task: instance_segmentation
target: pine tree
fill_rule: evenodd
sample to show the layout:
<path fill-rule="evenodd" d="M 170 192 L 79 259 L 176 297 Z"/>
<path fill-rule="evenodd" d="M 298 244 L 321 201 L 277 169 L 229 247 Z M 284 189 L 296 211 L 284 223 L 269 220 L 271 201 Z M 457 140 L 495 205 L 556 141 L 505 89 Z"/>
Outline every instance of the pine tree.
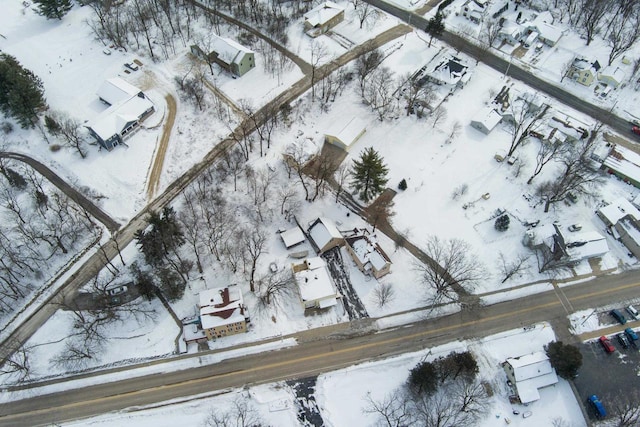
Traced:
<path fill-rule="evenodd" d="M 0 109 L 8 116 L 15 118 L 23 128 L 33 128 L 38 119 L 38 113 L 46 108 L 42 81 L 29 70 L 23 67 L 13 56 L 2 53 L 0 56 Z"/>
<path fill-rule="evenodd" d="M 501 231 L 506 231 L 509 227 L 510 223 L 510 219 L 508 215 L 506 214 L 497 218 L 494 224 L 496 230 Z"/>
<path fill-rule="evenodd" d="M 352 176 L 351 184 L 358 193 L 364 202 L 366 203 L 373 199 L 377 194 L 383 191 L 388 180 L 387 177 L 388 169 L 380 156 L 373 148 L 369 147 L 362 152 L 359 160 L 354 160 L 351 172 Z"/>
<path fill-rule="evenodd" d="M 569 344 L 564 345 L 562 341 L 549 343 L 546 347 L 546 353 L 552 366 L 553 366 L 559 376 L 566 379 L 571 379 L 576 377 L 580 368 L 582 365 L 582 355 L 578 347 Z"/>
<path fill-rule="evenodd" d="M 136 233 L 137 244 L 140 246 L 146 261 L 149 265 L 158 266 L 163 264 L 166 259 L 166 255 L 170 252 L 175 252 L 175 250 L 185 243 L 184 235 L 176 218 L 174 209 L 170 207 L 165 207 L 160 215 L 154 211 L 150 215 L 148 221 L 150 228 L 147 230 L 141 230 Z"/>
<path fill-rule="evenodd" d="M 34 0 L 34 5 L 35 3 L 38 7 L 37 13 L 44 16 L 48 19 L 57 19 L 61 20 L 63 16 L 67 14 L 72 7 L 71 0 Z"/>
<path fill-rule="evenodd" d="M 429 46 L 430 48 L 433 37 L 441 36 L 445 28 L 442 15 L 439 9 L 433 18 L 428 21 L 425 31 L 430 35 Z"/>

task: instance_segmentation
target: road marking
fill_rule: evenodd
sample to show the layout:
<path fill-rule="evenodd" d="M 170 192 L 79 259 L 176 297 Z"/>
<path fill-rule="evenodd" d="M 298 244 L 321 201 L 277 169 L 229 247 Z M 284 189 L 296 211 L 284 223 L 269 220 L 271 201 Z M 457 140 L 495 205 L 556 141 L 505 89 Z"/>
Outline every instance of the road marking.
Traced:
<path fill-rule="evenodd" d="M 328 354 L 334 355 L 360 351 L 369 348 L 413 339 L 430 335 L 434 335 L 454 329 L 462 328 L 473 324 L 484 323 L 495 320 L 554 306 L 563 303 L 557 300 L 548 303 L 496 315 L 481 319 L 473 320 L 453 325 L 446 326 L 432 330 L 419 332 L 410 335 L 388 339 L 381 341 L 363 344 L 338 350 L 332 350 L 319 354 L 288 360 L 253 367 L 241 370 L 237 370 L 189 380 L 118 394 L 77 402 L 70 403 L 54 407 L 45 408 L 14 414 L 0 416 L 0 421 L 5 421 L 20 417 L 26 414 L 33 415 L 49 413 L 53 409 L 59 410 L 81 406 L 89 406 L 96 402 L 121 399 L 131 396 L 140 395 L 153 392 L 162 389 L 175 388 L 191 384 L 195 384 L 238 375 L 245 375 L 251 373 L 307 361 L 324 358 Z M 640 282 L 616 287 L 593 292 L 575 297 L 574 300 L 583 299 L 640 286 Z M 357 361 L 351 361 L 348 366 L 353 364 Z M 311 372 L 318 370 L 314 368 Z"/>

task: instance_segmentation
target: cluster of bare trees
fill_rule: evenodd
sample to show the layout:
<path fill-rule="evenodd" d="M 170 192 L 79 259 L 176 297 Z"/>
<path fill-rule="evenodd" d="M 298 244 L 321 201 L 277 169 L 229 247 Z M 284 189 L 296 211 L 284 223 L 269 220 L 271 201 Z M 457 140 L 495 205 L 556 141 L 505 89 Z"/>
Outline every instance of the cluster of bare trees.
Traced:
<path fill-rule="evenodd" d="M 487 387 L 476 378 L 477 364 L 470 352 L 454 353 L 433 362 L 422 362 L 412 369 L 407 384 L 387 395 L 381 400 L 373 399 L 369 393 L 365 398 L 367 404 L 362 412 L 377 415 L 376 425 L 386 427 L 409 426 L 434 427 L 460 427 L 476 425 L 486 413 L 486 405 L 490 396 Z M 426 387 L 418 387 L 419 383 Z"/>
<path fill-rule="evenodd" d="M 4 159 L 0 159 L 0 211 L 5 219 L 0 230 L 0 313 L 14 310 L 16 301 L 24 297 L 28 291 L 48 277 L 47 272 L 61 256 L 67 256 L 82 242 L 98 235 L 98 229 L 93 223 L 87 213 L 61 193 L 44 183 L 43 177 L 30 168 Z"/>
<path fill-rule="evenodd" d="M 182 48 L 187 45 L 187 41 L 191 39 L 192 24 L 202 12 L 191 1 L 185 0 L 172 1 L 168 0 L 134 0 L 126 2 L 118 2 L 107 0 L 96 0 L 89 3 L 95 13 L 95 19 L 90 22 L 90 26 L 97 37 L 108 41 L 118 48 L 125 49 L 132 47 L 138 50 L 145 48 L 153 61 L 162 58 L 168 58 L 176 53 L 178 42 Z"/>
<path fill-rule="evenodd" d="M 260 416 L 259 412 L 245 399 L 238 397 L 231 404 L 224 408 L 218 407 L 211 408 L 207 417 L 203 423 L 204 427 L 259 427 L 266 425 Z"/>
<path fill-rule="evenodd" d="M 633 46 L 640 37 L 640 0 L 616 0 L 612 1 L 584 0 L 552 0 L 554 10 L 558 13 L 561 20 L 568 18 L 570 24 L 579 31 L 586 40 L 588 46 L 599 33 L 611 47 L 608 59 L 609 65 Z"/>
<path fill-rule="evenodd" d="M 57 138 L 63 146 L 78 153 L 84 159 L 88 155 L 87 148 L 86 131 L 83 130 L 82 122 L 62 112 L 54 112 L 45 116 L 45 127 L 51 135 Z"/>

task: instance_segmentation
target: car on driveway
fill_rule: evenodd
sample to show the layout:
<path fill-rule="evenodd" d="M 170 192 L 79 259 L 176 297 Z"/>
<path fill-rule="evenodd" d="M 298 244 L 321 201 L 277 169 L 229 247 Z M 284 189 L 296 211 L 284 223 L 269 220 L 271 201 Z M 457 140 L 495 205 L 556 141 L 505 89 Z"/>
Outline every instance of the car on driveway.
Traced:
<path fill-rule="evenodd" d="M 638 336 L 636 332 L 631 328 L 626 328 L 624 332 L 626 334 L 630 341 L 636 341 L 638 340 Z"/>
<path fill-rule="evenodd" d="M 615 347 L 614 347 L 609 339 L 605 336 L 600 336 L 599 340 L 601 344 L 607 353 L 612 353 L 615 351 Z"/>
<path fill-rule="evenodd" d="M 623 314 L 617 309 L 614 309 L 610 311 L 611 316 L 615 318 L 619 323 L 624 325 L 627 321 L 627 320 Z"/>

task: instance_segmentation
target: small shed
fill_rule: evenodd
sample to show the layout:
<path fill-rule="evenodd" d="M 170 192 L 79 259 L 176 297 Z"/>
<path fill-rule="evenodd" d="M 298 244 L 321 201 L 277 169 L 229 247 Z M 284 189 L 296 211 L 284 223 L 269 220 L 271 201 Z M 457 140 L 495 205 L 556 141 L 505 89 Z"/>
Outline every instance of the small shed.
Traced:
<path fill-rule="evenodd" d="M 342 121 L 335 124 L 325 135 L 325 142 L 341 148 L 346 151 L 348 151 L 349 147 L 359 139 L 367 131 L 364 122 L 357 117 L 353 117 L 346 122 Z"/>
<path fill-rule="evenodd" d="M 312 37 L 316 37 L 327 32 L 328 31 L 344 20 L 344 14 L 345 8 L 331 1 L 326 1 L 308 12 L 304 16 L 304 28 L 308 35 Z"/>
<path fill-rule="evenodd" d="M 295 227 L 280 233 L 280 236 L 286 248 L 289 249 L 305 241 L 305 237 L 301 229 L 297 225 Z"/>
<path fill-rule="evenodd" d="M 488 135 L 497 125 L 502 119 L 502 115 L 494 108 L 489 107 L 480 111 L 471 122 L 470 125 L 481 132 Z"/>

